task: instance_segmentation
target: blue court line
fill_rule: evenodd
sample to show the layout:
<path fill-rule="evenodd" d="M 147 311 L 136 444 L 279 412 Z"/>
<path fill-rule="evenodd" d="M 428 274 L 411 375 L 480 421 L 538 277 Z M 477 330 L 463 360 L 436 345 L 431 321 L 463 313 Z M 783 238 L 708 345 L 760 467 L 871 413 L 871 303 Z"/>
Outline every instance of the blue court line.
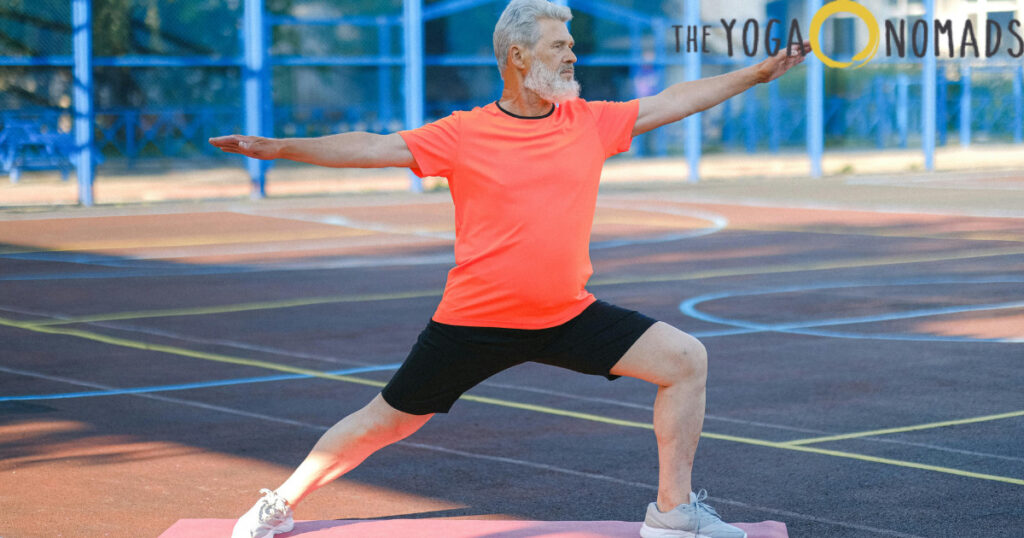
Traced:
<path fill-rule="evenodd" d="M 1024 283 L 1024 278 L 1017 276 L 966 278 L 932 278 L 883 281 L 840 282 L 786 287 L 752 291 L 734 291 L 701 295 L 682 302 L 679 307 L 681 312 L 693 318 L 708 322 L 732 326 L 738 328 L 692 333 L 699 338 L 768 332 L 774 332 L 851 339 L 866 339 L 912 341 L 1023 343 L 1023 339 L 992 339 L 918 334 L 882 333 L 852 333 L 814 329 L 819 327 L 868 323 L 970 312 L 1005 309 L 1024 308 L 1024 301 L 1018 301 L 994 304 L 921 309 L 902 312 L 858 317 L 825 319 L 792 323 L 766 324 L 711 315 L 698 310 L 698 305 L 715 300 L 737 297 L 744 297 L 830 289 L 951 284 Z"/>
<path fill-rule="evenodd" d="M 10 396 L 0 397 L 0 402 L 13 401 L 33 401 L 121 395 L 184 390 L 258 383 L 314 378 L 314 376 L 295 374 L 244 378 L 217 381 L 156 386 L 85 392 L 38 395 Z M 397 369 L 402 363 L 395 363 L 386 365 L 344 369 L 324 373 L 334 375 L 349 375 L 368 372 L 392 370 Z"/>

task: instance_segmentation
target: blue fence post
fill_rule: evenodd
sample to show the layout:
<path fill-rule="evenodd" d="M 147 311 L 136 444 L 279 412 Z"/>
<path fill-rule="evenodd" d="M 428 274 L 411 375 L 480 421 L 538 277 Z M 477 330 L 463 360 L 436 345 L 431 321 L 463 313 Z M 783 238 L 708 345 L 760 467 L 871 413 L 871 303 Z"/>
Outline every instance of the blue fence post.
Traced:
<path fill-rule="evenodd" d="M 379 115 L 382 131 L 386 132 L 394 114 L 391 97 L 392 75 L 390 64 L 380 64 L 378 68 L 378 97 Z M 391 28 L 387 21 L 382 17 L 377 23 L 378 31 L 378 53 L 383 58 L 391 56 Z"/>
<path fill-rule="evenodd" d="M 744 145 L 747 153 L 754 153 L 757 148 L 757 142 L 760 138 L 758 131 L 757 111 L 758 105 L 755 95 L 756 87 L 746 92 L 743 96 L 744 136 Z M 754 65 L 751 61 L 747 65 Z"/>
<path fill-rule="evenodd" d="M 884 148 L 890 134 L 890 128 L 887 102 L 886 82 L 884 78 L 880 76 L 873 77 L 872 85 L 873 96 L 875 103 L 876 135 L 876 148 Z"/>
<path fill-rule="evenodd" d="M 701 113 L 690 115 L 684 120 L 685 136 L 685 153 L 689 170 L 688 182 L 699 182 L 699 163 L 702 151 L 701 142 Z M 696 80 L 701 77 L 701 54 L 698 46 L 698 50 L 690 52 L 686 58 L 684 77 L 687 81 Z M 701 20 L 700 9 L 700 0 L 690 0 L 684 3 L 684 25 L 688 28 L 698 28 Z"/>
<path fill-rule="evenodd" d="M 934 158 L 936 138 L 936 99 L 937 63 L 933 48 L 926 41 L 926 52 L 923 59 L 922 80 L 922 145 L 925 161 L 925 168 L 930 171 L 934 171 Z M 924 21 L 934 21 L 934 0 L 924 0 L 925 10 Z"/>
<path fill-rule="evenodd" d="M 936 123 L 938 134 L 938 146 L 945 146 L 947 143 L 948 120 L 947 101 L 947 92 L 948 86 L 945 74 L 945 69 L 937 71 L 936 92 L 936 101 L 937 105 L 936 118 Z"/>
<path fill-rule="evenodd" d="M 629 78 L 635 87 L 638 79 L 642 72 L 641 67 L 644 63 L 642 41 L 642 34 L 639 22 L 636 20 L 629 21 L 629 35 L 630 55 Z M 637 156 L 642 156 L 647 153 L 646 148 L 648 141 L 650 137 L 648 133 L 640 136 L 634 141 L 633 147 Z M 642 95 L 636 95 L 635 97 L 645 97 Z"/>
<path fill-rule="evenodd" d="M 908 144 L 909 118 L 909 77 L 904 73 L 897 74 L 897 108 L 896 117 L 899 140 L 899 147 L 906 148 Z"/>
<path fill-rule="evenodd" d="M 771 153 L 775 154 L 779 153 L 781 140 L 781 109 L 783 105 L 780 95 L 778 79 L 768 84 L 769 95 L 767 107 L 769 118 L 769 148 Z"/>
<path fill-rule="evenodd" d="M 972 87 L 971 74 L 971 65 L 962 63 L 960 71 L 961 85 L 960 104 L 959 135 L 960 145 L 965 148 L 969 146 L 971 141 L 971 125 L 972 121 L 971 112 Z"/>
<path fill-rule="evenodd" d="M 1016 74 L 1013 78 L 1012 90 L 1014 106 L 1014 117 L 1015 115 L 1013 134 L 1014 142 L 1021 143 L 1024 139 L 1024 98 L 1022 86 L 1024 86 L 1024 66 L 1018 66 L 1016 70 Z"/>
<path fill-rule="evenodd" d="M 424 53 L 422 7 L 422 0 L 404 0 L 403 11 L 403 38 L 405 61 L 404 71 L 405 101 L 405 125 L 407 129 L 414 129 L 421 126 L 424 121 Z M 421 180 L 410 172 L 410 189 L 414 192 L 422 192 L 423 188 Z"/>
<path fill-rule="evenodd" d="M 807 147 L 810 163 L 810 177 L 818 178 L 822 177 L 822 160 L 824 145 L 824 64 L 813 54 L 807 58 L 807 104 L 806 125 Z M 806 0 L 806 20 L 809 25 L 815 14 L 822 6 L 822 0 Z"/>
<path fill-rule="evenodd" d="M 667 30 L 668 25 L 665 19 L 659 17 L 652 20 L 653 47 L 655 62 L 655 68 L 657 75 L 657 82 L 656 89 L 659 91 L 666 86 L 665 65 L 666 54 L 664 36 L 668 35 Z M 656 129 L 654 133 L 656 149 L 656 154 L 660 157 L 664 157 L 667 153 L 668 148 L 667 129 Z"/>
<path fill-rule="evenodd" d="M 245 79 L 244 87 L 245 99 L 245 134 L 264 137 L 266 124 L 264 116 L 267 99 L 266 76 L 266 30 L 263 0 L 245 0 L 243 17 L 244 39 Z M 251 197 L 260 198 L 266 197 L 266 166 L 262 160 L 247 158 L 246 163 L 252 186 Z"/>
<path fill-rule="evenodd" d="M 85 206 L 92 206 L 94 202 L 93 194 L 94 172 L 94 132 L 92 61 L 92 23 L 91 0 L 72 0 L 73 49 L 73 69 L 74 87 L 73 92 L 74 118 L 75 163 L 78 186 L 78 195 L 79 203 Z"/>
<path fill-rule="evenodd" d="M 781 120 L 783 103 L 780 98 L 779 81 L 775 80 L 768 83 L 768 102 L 759 101 L 767 113 L 769 151 L 775 155 L 779 152 L 781 140 Z M 769 23 L 771 19 L 779 20 L 783 24 L 776 24 L 771 34 L 771 39 L 779 39 L 781 46 L 786 46 L 788 22 L 788 9 L 784 2 L 768 2 L 765 6 L 765 16 Z"/>

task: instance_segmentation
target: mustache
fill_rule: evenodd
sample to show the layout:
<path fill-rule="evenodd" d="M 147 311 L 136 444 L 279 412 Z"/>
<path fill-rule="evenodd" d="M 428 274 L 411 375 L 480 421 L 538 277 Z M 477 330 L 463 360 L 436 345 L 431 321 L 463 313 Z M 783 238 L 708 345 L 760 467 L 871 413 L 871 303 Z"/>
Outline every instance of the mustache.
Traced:
<path fill-rule="evenodd" d="M 550 67 L 539 62 L 531 67 L 524 81 L 525 87 L 534 91 L 544 99 L 554 102 L 561 102 L 578 97 L 580 87 L 574 76 L 574 65 L 566 63 Z M 567 72 L 571 77 L 563 77 Z"/>

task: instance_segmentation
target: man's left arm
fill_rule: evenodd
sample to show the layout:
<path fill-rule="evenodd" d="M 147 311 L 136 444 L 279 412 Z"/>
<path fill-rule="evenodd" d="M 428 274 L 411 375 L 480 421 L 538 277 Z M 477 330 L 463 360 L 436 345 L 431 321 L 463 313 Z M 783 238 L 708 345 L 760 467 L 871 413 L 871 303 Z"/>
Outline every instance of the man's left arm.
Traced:
<path fill-rule="evenodd" d="M 640 135 L 663 125 L 674 122 L 712 107 L 760 83 L 768 82 L 777 78 L 796 65 L 802 62 L 806 54 L 810 52 L 810 44 L 805 42 L 801 47 L 793 46 L 789 51 L 783 50 L 757 64 L 722 75 L 674 84 L 656 95 L 639 99 L 638 115 L 631 136 Z"/>

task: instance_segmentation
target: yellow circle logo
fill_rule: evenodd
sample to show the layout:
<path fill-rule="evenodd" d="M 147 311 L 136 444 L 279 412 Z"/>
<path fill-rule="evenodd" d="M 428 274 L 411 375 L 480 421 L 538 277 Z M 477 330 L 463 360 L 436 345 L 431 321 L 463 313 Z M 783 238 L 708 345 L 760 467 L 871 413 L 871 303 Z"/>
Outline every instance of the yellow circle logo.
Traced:
<path fill-rule="evenodd" d="M 817 11 L 812 20 L 810 30 L 810 40 L 812 51 L 825 65 L 835 68 L 845 68 L 859 62 L 854 68 L 860 68 L 872 59 L 876 54 L 879 43 L 879 27 L 877 21 L 869 10 L 860 4 L 851 0 L 836 0 L 825 5 Z M 842 62 L 834 60 L 826 55 L 819 43 L 819 36 L 822 25 L 830 16 L 837 13 L 850 13 L 860 18 L 867 26 L 869 33 L 868 44 L 852 58 L 853 62 Z"/>

